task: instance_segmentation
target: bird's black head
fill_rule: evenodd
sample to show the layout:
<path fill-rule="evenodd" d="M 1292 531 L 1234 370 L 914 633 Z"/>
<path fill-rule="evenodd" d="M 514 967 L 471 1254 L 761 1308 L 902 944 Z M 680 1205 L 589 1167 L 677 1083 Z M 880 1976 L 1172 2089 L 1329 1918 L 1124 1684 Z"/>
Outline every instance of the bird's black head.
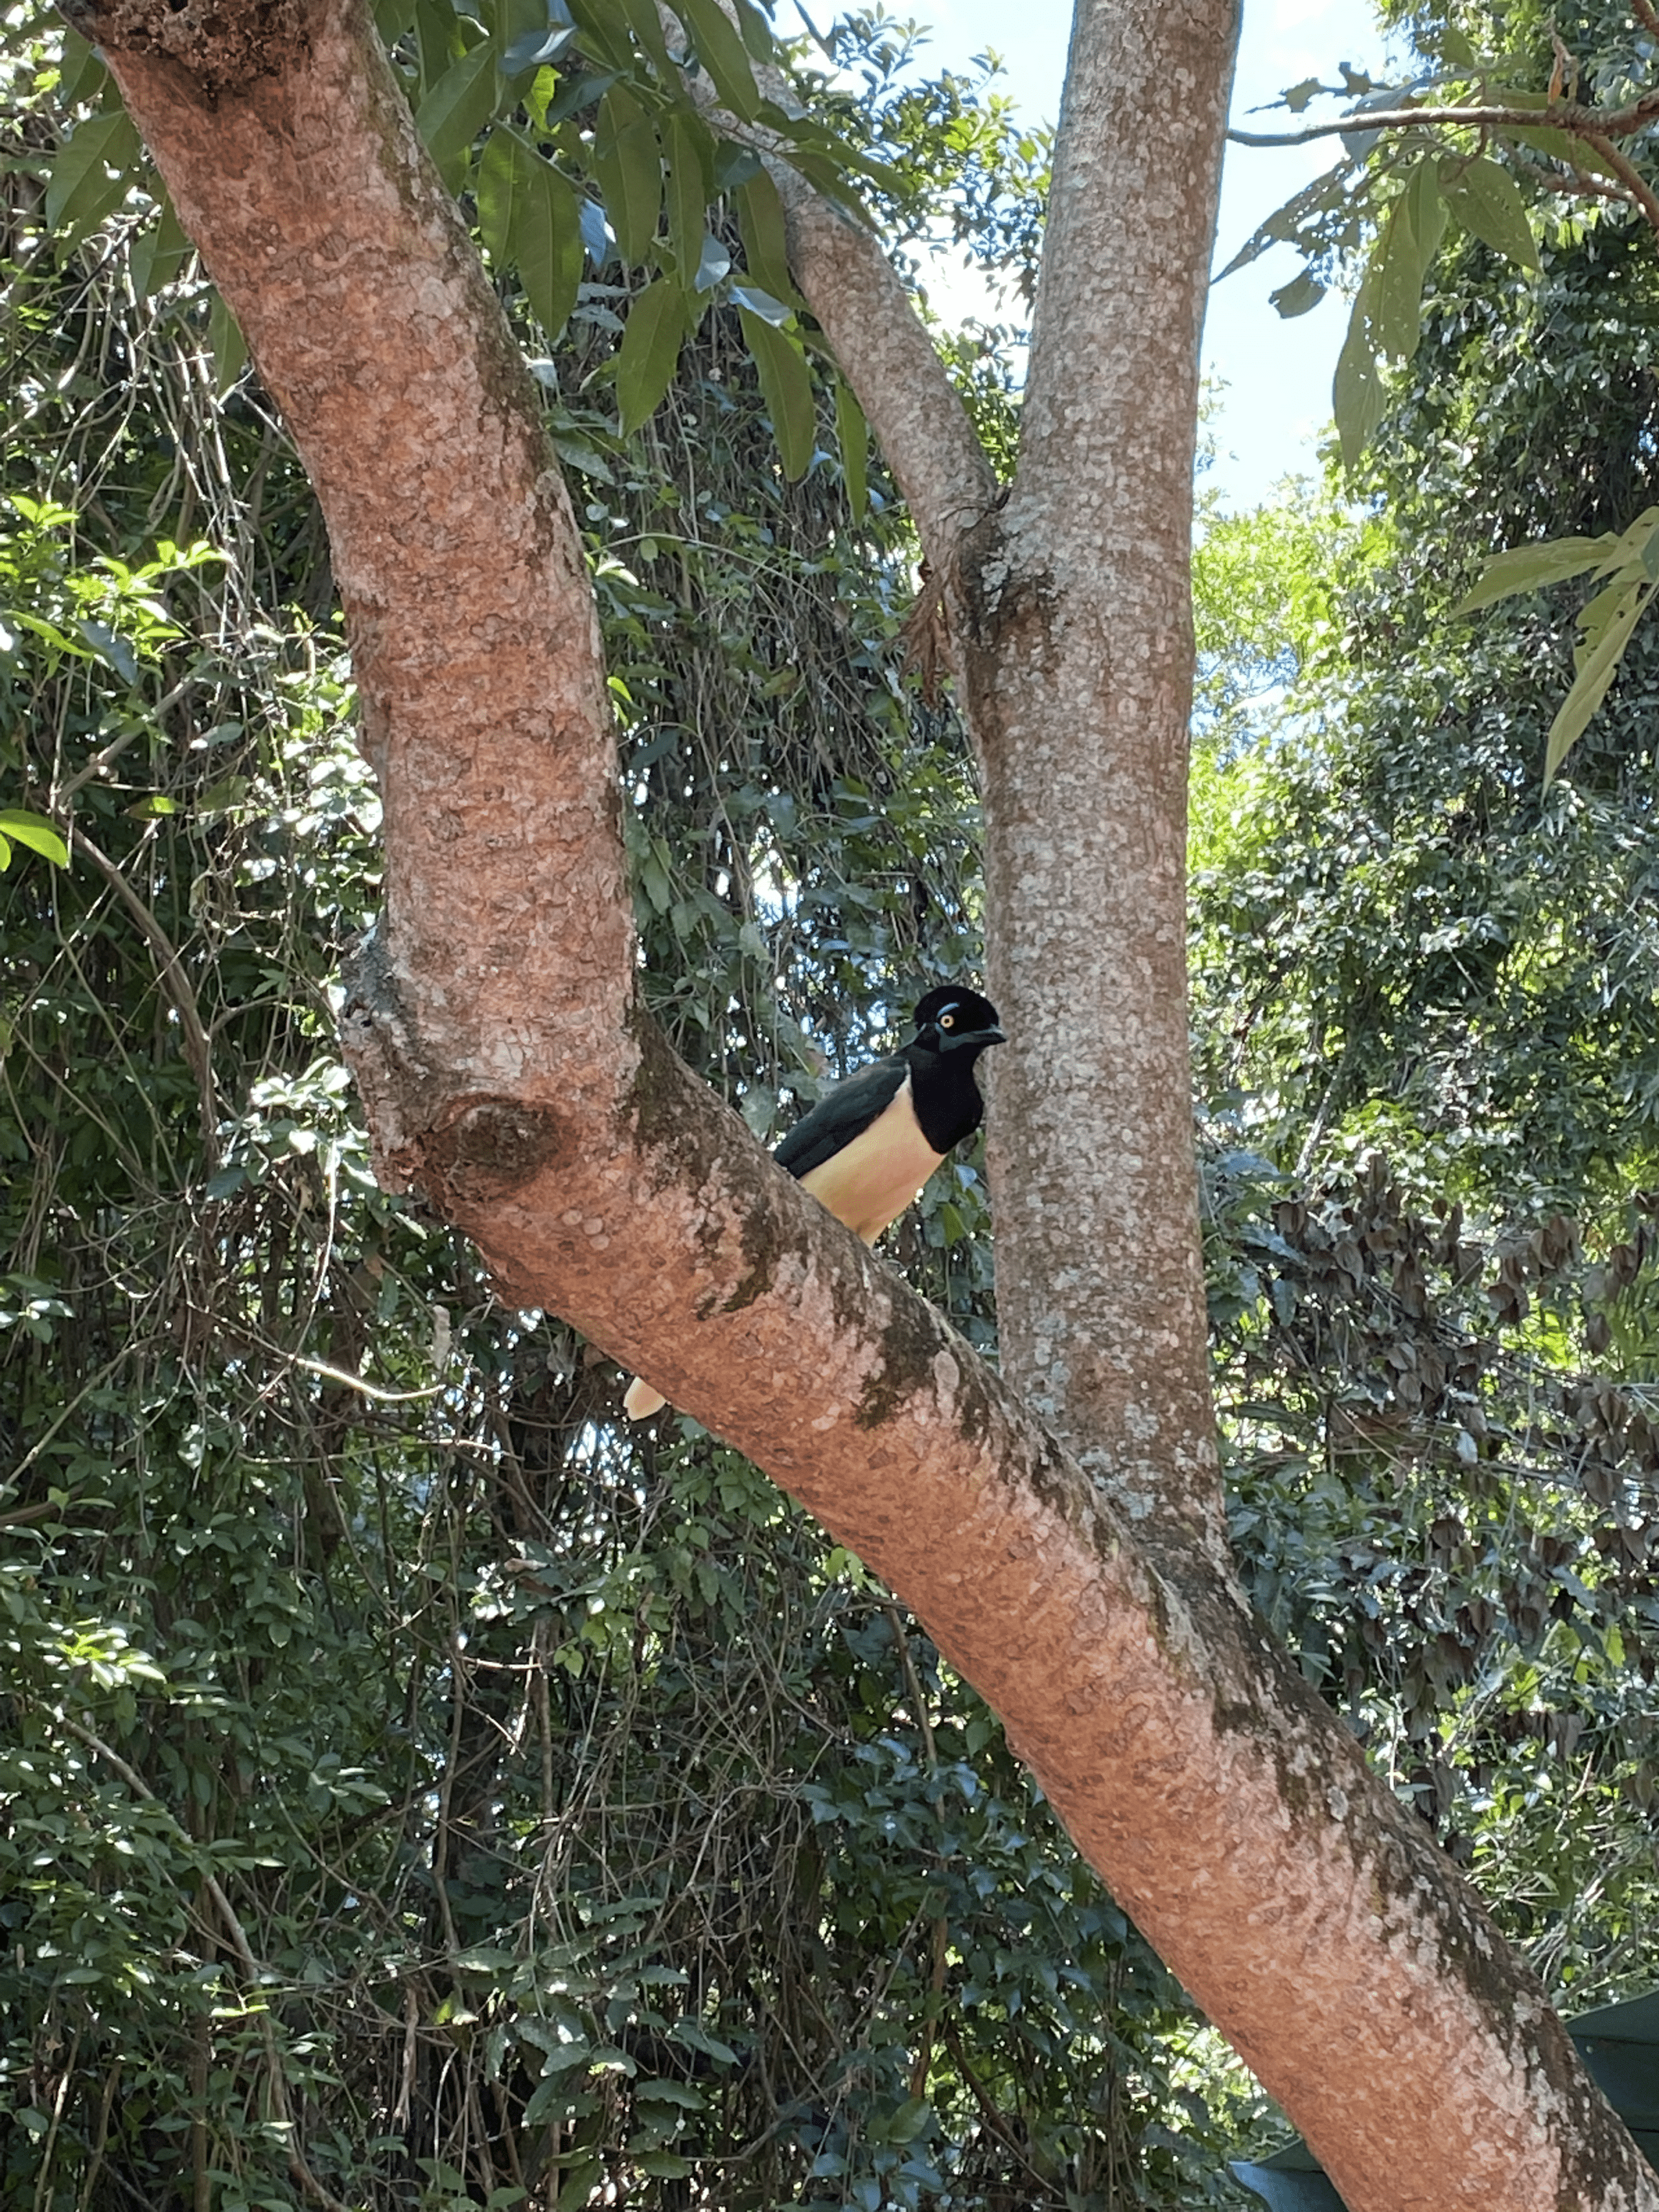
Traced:
<path fill-rule="evenodd" d="M 983 996 L 961 987 L 940 987 L 928 993 L 915 1007 L 916 1043 L 929 1050 L 945 1054 L 971 1048 L 971 1054 L 1006 1040 L 994 1008 Z"/>

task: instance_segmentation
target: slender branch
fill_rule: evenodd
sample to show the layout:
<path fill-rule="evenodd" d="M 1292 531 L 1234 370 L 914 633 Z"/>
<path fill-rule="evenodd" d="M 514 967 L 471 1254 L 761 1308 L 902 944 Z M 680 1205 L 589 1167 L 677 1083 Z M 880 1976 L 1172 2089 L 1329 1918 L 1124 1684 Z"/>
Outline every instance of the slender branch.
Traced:
<path fill-rule="evenodd" d="M 1598 198 L 1627 207 L 1632 204 L 1632 195 L 1621 185 L 1588 172 L 1576 171 L 1569 175 L 1548 169 L 1535 162 L 1523 161 L 1516 163 L 1516 168 L 1540 189 L 1564 196 L 1578 196 Z"/>
<path fill-rule="evenodd" d="M 1655 9 L 1650 0 L 1632 0 L 1632 10 L 1638 20 L 1654 37 L 1659 38 L 1659 12 Z"/>
<path fill-rule="evenodd" d="M 178 1017 L 184 1048 L 197 1081 L 203 1122 L 204 1150 L 210 1175 L 217 1164 L 217 1131 L 219 1108 L 212 1072 L 210 1044 L 178 950 L 123 872 L 78 826 L 69 825 L 66 832 L 72 847 L 88 860 L 127 908 L 157 957 L 159 979 Z"/>
<path fill-rule="evenodd" d="M 1613 169 L 1630 196 L 1656 234 L 1659 235 L 1659 198 L 1628 158 L 1600 133 L 1583 132 L 1584 143 L 1591 148 Z"/>
<path fill-rule="evenodd" d="M 1474 128 L 1556 129 L 1591 142 L 1595 137 L 1626 137 L 1659 121 L 1659 94 L 1656 91 L 1621 110 L 1603 112 L 1576 102 L 1559 102 L 1540 109 L 1500 106 L 1413 106 L 1350 115 L 1330 123 L 1312 125 L 1292 133 L 1261 133 L 1229 128 L 1229 142 L 1257 148 L 1291 147 L 1335 136 L 1352 136 L 1372 131 L 1429 125 Z"/>
<path fill-rule="evenodd" d="M 152 725 L 159 726 L 162 715 L 197 685 L 198 678 L 191 675 L 173 687 L 140 721 L 115 738 L 91 757 L 76 774 L 69 779 L 52 795 L 52 805 L 61 809 L 88 782 L 99 775 L 116 760 L 133 741 Z"/>

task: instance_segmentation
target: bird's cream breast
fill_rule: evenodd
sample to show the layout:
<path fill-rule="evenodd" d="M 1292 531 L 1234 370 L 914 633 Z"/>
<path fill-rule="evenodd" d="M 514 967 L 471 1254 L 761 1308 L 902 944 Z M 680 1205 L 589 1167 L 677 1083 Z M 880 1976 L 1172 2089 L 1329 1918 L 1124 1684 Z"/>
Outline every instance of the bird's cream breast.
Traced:
<path fill-rule="evenodd" d="M 902 1087 L 882 1113 L 842 1150 L 800 1178 L 803 1187 L 867 1243 L 873 1243 L 884 1229 L 912 1202 L 944 1156 L 929 1147 L 916 1122 L 910 1096 L 910 1074 L 907 1072 Z"/>

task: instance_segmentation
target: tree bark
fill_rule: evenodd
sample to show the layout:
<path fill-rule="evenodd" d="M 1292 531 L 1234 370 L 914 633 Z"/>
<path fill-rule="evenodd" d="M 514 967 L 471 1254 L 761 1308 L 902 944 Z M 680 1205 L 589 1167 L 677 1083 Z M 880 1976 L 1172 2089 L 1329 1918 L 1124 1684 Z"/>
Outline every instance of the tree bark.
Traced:
<path fill-rule="evenodd" d="M 1015 1395 L 890 1271 L 770 1163 L 638 1016 L 618 793 L 595 620 L 573 520 L 521 366 L 450 202 L 422 152 L 362 0 L 80 1 L 75 19 L 97 40 L 297 441 L 326 513 L 386 819 L 386 910 L 356 977 L 345 1028 L 386 1181 L 410 1185 L 477 1241 L 505 1298 L 556 1310 L 781 1480 L 911 1603 L 950 1660 L 988 1698 L 1082 1848 L 1185 1983 L 1304 2130 L 1354 2211 L 1655 2207 L 1659 2192 L 1530 1978 L 1459 1878 L 1251 1616 L 1224 1562 L 1205 1370 L 1182 976 L 1187 541 L 1196 349 L 1231 26 L 1218 0 L 1084 0 L 1073 46 L 1019 478 L 1004 512 L 964 452 L 894 458 L 942 552 L 987 784 L 992 980 L 1018 1042 L 994 1094 L 1000 1291 Z M 890 440 L 932 435 L 937 405 L 884 385 L 909 373 L 840 317 L 848 372 Z M 835 268 L 797 204 L 797 276 L 834 327 Z"/>

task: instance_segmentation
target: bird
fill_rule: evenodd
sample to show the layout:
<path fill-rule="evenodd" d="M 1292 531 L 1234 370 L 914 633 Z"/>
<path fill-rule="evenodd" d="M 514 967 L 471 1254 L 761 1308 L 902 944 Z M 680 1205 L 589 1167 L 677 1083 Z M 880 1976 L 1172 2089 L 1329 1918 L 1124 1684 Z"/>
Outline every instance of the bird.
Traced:
<path fill-rule="evenodd" d="M 984 1110 L 974 1067 L 983 1050 L 1006 1041 L 995 1008 L 981 994 L 960 986 L 941 986 L 927 994 L 915 1008 L 915 1036 L 901 1050 L 856 1072 L 835 1085 L 787 1133 L 772 1158 L 867 1244 L 872 1245 L 915 1196 L 947 1154 L 980 1127 Z M 635 1420 L 660 1411 L 666 1399 L 638 1377 L 623 1397 L 624 1412 Z"/>

